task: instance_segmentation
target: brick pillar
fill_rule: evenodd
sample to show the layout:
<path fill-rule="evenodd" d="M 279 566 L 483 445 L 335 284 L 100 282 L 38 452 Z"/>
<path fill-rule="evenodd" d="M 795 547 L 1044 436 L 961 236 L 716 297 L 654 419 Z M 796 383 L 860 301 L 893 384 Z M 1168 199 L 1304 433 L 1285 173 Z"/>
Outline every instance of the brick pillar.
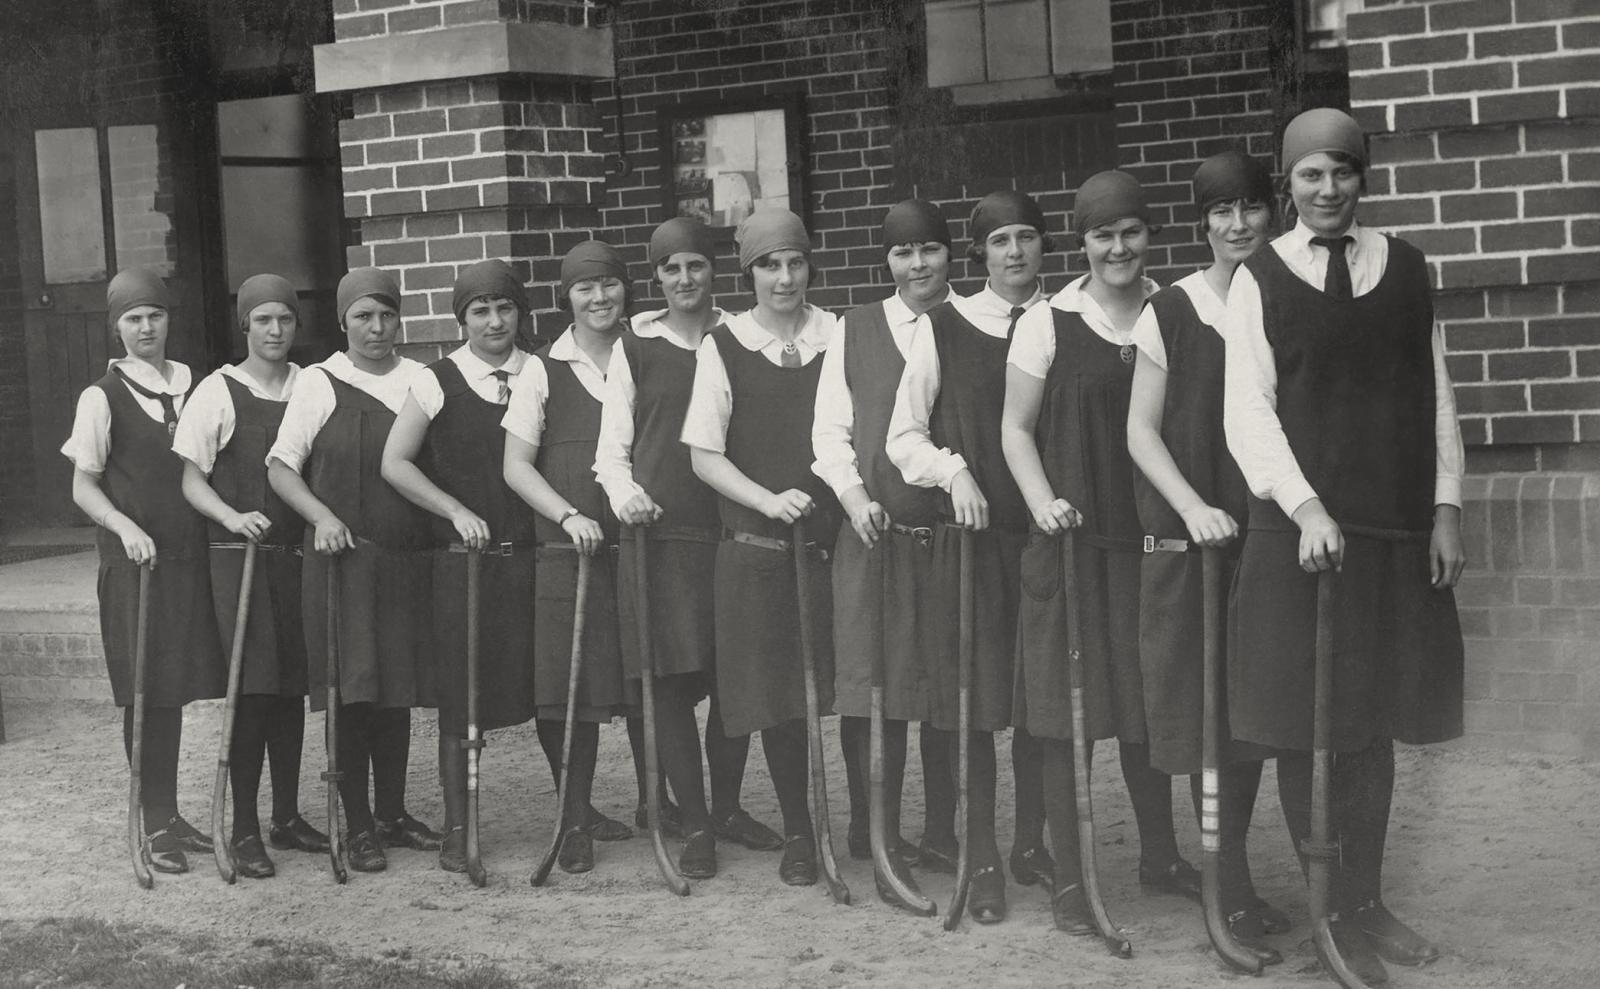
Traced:
<path fill-rule="evenodd" d="M 578 0 L 510 3 L 497 0 L 334 0 L 335 43 L 316 48 L 318 91 L 351 91 L 351 116 L 340 124 L 346 216 L 356 229 L 358 243 L 347 250 L 349 266 L 376 265 L 397 272 L 405 295 L 402 349 L 411 356 L 430 360 L 460 338 L 450 307 L 450 289 L 459 268 L 487 257 L 508 257 L 531 285 L 530 300 L 536 313 L 552 310 L 560 255 L 600 225 L 605 173 L 602 123 L 591 91 L 596 80 L 611 75 L 611 28 L 585 22 L 591 12 Z"/>
<path fill-rule="evenodd" d="M 1593 645 L 1600 628 L 1600 296 L 1600 6 L 1568 0 L 1472 0 L 1376 3 L 1349 20 L 1352 107 L 1371 138 L 1373 164 L 1362 220 L 1395 232 L 1428 252 L 1436 287 L 1435 299 L 1472 468 L 1463 504 L 1470 567 L 1457 596 L 1467 648 L 1466 725 L 1473 737 L 1515 747 L 1600 758 L 1600 668 Z"/>
<path fill-rule="evenodd" d="M 1141 181 L 1157 216 L 1168 228 L 1154 241 L 1149 261 L 1153 277 L 1165 284 L 1212 260 L 1192 202 L 1191 177 L 1200 160 L 1225 150 L 1238 149 L 1268 161 L 1275 155 L 1275 93 L 1273 48 L 1282 25 L 1279 0 L 1112 0 L 1112 26 L 1118 165 Z"/>

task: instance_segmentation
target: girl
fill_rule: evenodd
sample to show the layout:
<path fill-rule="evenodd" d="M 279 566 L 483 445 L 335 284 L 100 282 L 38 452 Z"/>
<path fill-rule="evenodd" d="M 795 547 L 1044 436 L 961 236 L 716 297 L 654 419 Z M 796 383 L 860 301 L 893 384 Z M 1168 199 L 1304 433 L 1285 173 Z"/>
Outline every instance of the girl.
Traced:
<path fill-rule="evenodd" d="M 534 626 L 534 687 L 539 719 L 559 732 L 566 714 L 578 553 L 591 557 L 583 647 L 583 672 L 567 782 L 564 836 L 557 863 L 570 874 L 593 869 L 594 822 L 588 815 L 600 725 L 631 700 L 625 692 L 616 604 L 616 573 L 613 552 L 619 528 L 592 473 L 607 369 L 616 340 L 625 330 L 624 314 L 628 296 L 626 265 L 613 247 L 589 240 L 570 250 L 561 263 L 560 300 L 573 313 L 573 324 L 526 366 L 527 382 L 514 394 L 501 422 L 506 434 L 503 462 L 503 481 L 535 511 L 536 559 Z M 558 753 L 561 745 L 559 733 L 552 741 Z"/>
<path fill-rule="evenodd" d="M 711 292 L 716 248 L 709 229 L 697 221 L 674 217 L 653 231 L 648 253 L 668 308 L 636 315 L 612 355 L 594 469 L 613 510 L 626 526 L 620 556 L 619 594 L 623 653 L 630 678 L 640 675 L 633 560 L 637 538 L 649 537 L 651 639 L 656 673 L 657 734 L 663 766 L 681 809 L 686 842 L 678 864 L 681 875 L 708 879 L 717 872 L 716 839 L 732 840 L 755 850 L 772 851 L 782 846 L 781 837 L 744 811 L 739 802 L 750 737 L 726 735 L 714 687 L 715 633 L 711 592 L 720 527 L 713 494 L 693 472 L 688 448 L 679 441 L 693 380 L 696 351 L 708 332 L 728 319 L 713 303 Z M 710 774 L 711 804 L 707 809 L 694 707 L 708 692 L 712 698 L 705 733 L 705 758 Z"/>
<path fill-rule="evenodd" d="M 1393 740 L 1419 745 L 1457 737 L 1462 731 L 1463 647 L 1452 591 L 1465 564 L 1460 531 L 1460 481 L 1464 456 L 1439 329 L 1434 326 L 1427 261 L 1415 247 L 1356 224 L 1355 213 L 1365 187 L 1366 139 L 1354 119 L 1324 107 L 1296 116 L 1283 134 L 1282 163 L 1297 216 L 1294 228 L 1245 262 L 1230 288 L 1224 324 L 1227 347 L 1224 405 L 1226 439 L 1252 492 L 1248 537 L 1239 566 L 1230 635 L 1229 712 L 1234 738 L 1279 749 L 1278 779 L 1286 820 L 1298 848 L 1309 834 L 1312 697 L 1318 571 L 1340 569 L 1333 620 L 1335 668 L 1331 713 L 1333 827 L 1340 847 L 1334 875 L 1333 934 L 1347 961 L 1370 985 L 1387 980 L 1382 961 L 1417 966 L 1439 957 L 1437 947 L 1395 917 L 1382 902 L 1381 870 L 1394 780 Z"/>
<path fill-rule="evenodd" d="M 533 520 L 531 511 L 507 489 L 501 476 L 505 435 L 499 424 L 511 396 L 521 387 L 528 354 L 515 346 L 519 326 L 528 309 L 521 280 L 505 261 L 490 259 L 465 267 L 455 281 L 451 305 L 467 342 L 418 376 L 383 449 L 382 476 L 407 499 L 433 516 L 433 648 L 439 660 L 439 771 L 446 816 L 439 856 L 441 870 L 466 872 L 467 765 L 466 600 L 466 552 L 482 552 L 479 612 L 478 731 L 518 725 L 533 717 Z"/>
<path fill-rule="evenodd" d="M 827 550 L 837 526 L 837 507 L 825 486 L 809 472 L 811 425 L 822 356 L 838 320 L 804 301 L 812 276 L 809 236 L 800 218 L 784 209 L 762 209 L 749 215 L 737 231 L 740 267 L 753 287 L 757 306 L 713 330 L 699 348 L 694 383 L 682 434 L 696 475 L 718 493 L 724 537 L 717 550 L 715 598 L 718 697 L 728 735 L 741 737 L 759 731 L 783 817 L 784 849 L 779 869 L 781 880 L 794 886 L 815 884 L 818 865 L 808 800 L 808 754 L 793 551 L 813 554 L 812 624 L 819 703 L 825 714 L 832 706 L 831 600 L 823 579 Z M 792 547 L 792 524 L 808 516 L 811 546 Z"/>
<path fill-rule="evenodd" d="M 849 849 L 854 858 L 870 858 L 867 766 L 870 724 L 869 702 L 873 666 L 884 667 L 884 724 L 885 832 L 892 867 L 901 865 L 900 803 L 906 753 L 906 722 L 928 720 L 934 672 L 928 664 L 943 644 L 932 637 L 937 626 L 919 614 L 932 566 L 932 527 L 937 521 L 939 502 L 936 490 L 908 485 L 889 461 L 884 445 L 896 389 L 920 316 L 953 297 L 948 285 L 950 237 L 946 220 L 936 205 L 909 199 L 890 209 L 881 228 L 888 267 L 898 291 L 883 302 L 857 308 L 846 315 L 824 359 L 812 431 L 814 471 L 834 491 L 845 513 L 834 566 L 836 705 L 841 714 L 840 734 L 850 785 Z M 934 745 L 939 757 L 925 771 L 930 807 L 943 803 L 948 809 L 929 818 L 950 825 L 953 812 L 947 745 Z"/>
<path fill-rule="evenodd" d="M 1147 297 L 1159 287 L 1143 275 L 1151 227 L 1142 187 L 1128 174 L 1111 170 L 1087 178 L 1076 194 L 1073 220 L 1091 270 L 1021 320 L 1009 354 L 1003 440 L 1006 459 L 1027 504 L 1035 532 L 1021 563 L 1025 593 L 1019 620 L 1018 722 L 1045 739 L 1045 789 L 1047 812 L 1056 852 L 1053 915 L 1057 928 L 1075 934 L 1093 931 L 1081 881 L 1065 654 L 1065 593 L 1077 594 L 1084 626 L 1081 632 L 1089 738 L 1119 738 L 1123 776 L 1129 790 L 1140 835 L 1140 883 L 1150 889 L 1199 897 L 1199 872 L 1179 856 L 1173 831 L 1170 777 L 1150 767 L 1137 646 L 1141 538 L 1125 436 L 1134 351 L 1129 335 Z M 1081 524 L 1087 529 L 1075 548 L 1076 572 L 1062 578 L 1061 534 Z"/>
<path fill-rule="evenodd" d="M 1214 260 L 1209 268 L 1194 273 L 1152 296 L 1132 332 L 1137 351 L 1127 429 L 1128 448 L 1138 471 L 1134 477 L 1139 518 L 1148 548 L 1141 567 L 1140 613 L 1148 617 L 1140 626 L 1139 652 L 1152 766 L 1169 774 L 1189 774 L 1196 810 L 1200 812 L 1204 659 L 1203 570 L 1199 547 L 1228 547 L 1228 579 L 1237 560 L 1239 523 L 1245 518 L 1247 491 L 1222 435 L 1223 340 L 1218 329 L 1232 276 L 1242 261 L 1266 242 L 1274 211 L 1271 178 L 1265 166 L 1234 150 L 1208 158 L 1193 177 L 1195 199 Z M 1219 772 L 1221 845 L 1219 854 L 1223 911 L 1235 936 L 1268 964 L 1282 961 L 1277 952 L 1259 941 L 1263 934 L 1287 932 L 1287 918 L 1254 895 L 1244 845 L 1261 773 L 1260 753 L 1232 752 L 1232 761 Z M 1219 602 L 1214 622 L 1226 620 Z"/>
<path fill-rule="evenodd" d="M 212 614 L 204 523 L 181 497 L 183 462 L 172 450 L 173 433 L 192 381 L 188 367 L 165 358 L 170 300 L 166 285 L 152 268 L 130 268 L 116 274 L 106 289 L 108 323 L 124 347 L 126 356 L 110 362 L 106 375 L 79 395 L 72 431 L 61 451 L 73 464 L 72 500 L 100 528 L 98 593 L 103 644 L 115 703 L 123 708 L 123 745 L 131 761 L 133 734 L 133 671 L 141 565 L 151 565 L 148 638 L 144 689 L 146 706 L 141 742 L 142 814 L 153 868 L 176 874 L 189 869 L 184 852 L 211 853 L 213 842 L 178 814 L 176 782 L 184 703 L 225 695 L 227 674 Z"/>
<path fill-rule="evenodd" d="M 302 520 L 272 492 L 267 482 L 266 454 L 274 441 L 300 369 L 288 359 L 298 330 L 299 301 L 294 287 L 281 276 L 260 273 L 239 286 L 236 309 L 248 350 L 245 361 L 216 371 L 201 382 L 185 408 L 174 439 L 174 448 L 183 459 L 184 498 L 210 522 L 210 570 L 217 627 L 225 642 L 235 630 L 246 539 L 258 543 L 230 758 L 234 813 L 231 841 L 237 871 L 248 878 L 270 878 L 276 870 L 261 841 L 257 798 L 264 758 L 271 759 L 273 808 L 268 839 L 274 848 L 326 852 L 328 839 L 299 816 L 298 796 L 307 686 L 307 661 L 300 606 Z"/>
<path fill-rule="evenodd" d="M 1045 252 L 1054 249 L 1041 208 L 1028 196 L 1006 190 L 985 196 L 971 213 L 969 260 L 983 263 L 989 275 L 984 291 L 934 308 L 920 318 L 897 392 L 885 450 L 908 485 L 943 489 L 949 496 L 934 536 L 933 615 L 945 616 L 947 624 L 935 637 L 947 643 L 933 705 L 933 730 L 945 733 L 951 752 L 958 745 L 957 631 L 960 528 L 971 528 L 977 593 L 967 829 L 972 865 L 968 912 L 979 923 L 999 923 L 1007 914 L 1007 902 L 994 826 L 996 773 L 993 733 L 1011 726 L 1019 557 L 1026 533 L 1026 507 L 1001 456 L 999 440 L 1006 350 L 1020 318 L 1043 297 L 1038 278 Z M 1016 834 L 1010 863 L 1017 882 L 1028 885 L 1051 882 L 1055 870 L 1042 846 L 1043 814 L 1037 744 L 1020 726 L 1012 745 L 1016 792 Z"/>
<path fill-rule="evenodd" d="M 423 365 L 394 352 L 400 326 L 400 291 L 392 276 L 377 268 L 357 268 L 340 280 L 335 300 L 349 348 L 308 370 L 298 381 L 267 459 L 271 488 L 307 522 L 302 599 L 313 711 L 326 705 L 327 582 L 338 573 L 339 727 L 338 758 L 343 778 L 338 786 L 349 831 L 349 865 L 360 872 L 386 869 L 384 846 L 436 851 L 441 836 L 405 811 L 405 787 L 410 744 L 410 707 L 435 705 L 430 613 L 431 587 L 425 518 L 380 478 L 383 443 Z M 368 803 L 369 767 L 373 793 Z M 336 571 L 329 560 L 340 555 Z"/>

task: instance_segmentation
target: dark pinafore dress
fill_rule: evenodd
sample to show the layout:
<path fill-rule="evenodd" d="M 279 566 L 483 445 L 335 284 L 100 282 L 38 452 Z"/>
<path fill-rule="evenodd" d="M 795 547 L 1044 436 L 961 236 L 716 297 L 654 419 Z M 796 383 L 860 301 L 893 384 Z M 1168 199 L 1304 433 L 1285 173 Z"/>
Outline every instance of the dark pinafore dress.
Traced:
<path fill-rule="evenodd" d="M 844 370 L 854 412 L 852 442 L 858 469 L 870 497 L 884 506 L 894 528 L 873 550 L 866 549 L 846 519 L 840 525 L 833 568 L 835 676 L 835 708 L 839 714 L 862 717 L 869 715 L 873 663 L 883 662 L 885 718 L 922 721 L 931 715 L 935 670 L 932 660 L 944 646 L 942 622 L 930 622 L 922 612 L 927 606 L 933 569 L 933 529 L 938 521 L 941 502 L 939 490 L 909 485 L 889 460 L 885 448 L 888 427 L 905 361 L 893 338 L 882 303 L 855 308 L 844 317 Z"/>
<path fill-rule="evenodd" d="M 1082 625 L 1078 632 L 1083 667 L 1086 729 L 1091 739 L 1115 738 L 1139 744 L 1145 741 L 1144 697 L 1139 662 L 1139 597 L 1142 533 L 1135 505 L 1133 469 L 1125 438 L 1135 351 L 1098 336 L 1077 313 L 1052 309 L 1056 352 L 1047 376 L 1035 438 L 1044 470 L 1055 494 L 1079 509 L 1084 523 L 1075 533 L 1075 572 L 1063 572 L 1062 537 L 1033 532 L 1022 558 L 1023 599 L 1019 619 L 1018 723 L 1034 735 L 1055 739 L 1072 738 L 1069 682 L 1066 661 L 1066 594 L 1075 593 Z"/>
<path fill-rule="evenodd" d="M 357 546 L 339 554 L 339 699 L 342 704 L 371 703 L 380 708 L 431 707 L 436 705 L 432 640 L 429 532 L 425 515 L 380 478 L 381 454 L 396 416 L 379 399 L 327 373 L 337 403 L 334 410 L 314 440 L 304 474 L 309 489 L 354 535 Z M 312 710 L 321 710 L 326 705 L 327 593 L 329 558 L 314 549 L 314 527 L 307 526 L 303 551 L 302 598 Z"/>
<path fill-rule="evenodd" d="M 473 390 L 454 361 L 444 358 L 428 366 L 439 382 L 445 400 L 427 430 L 423 462 L 434 483 L 488 523 L 491 543 L 480 559 L 479 609 L 478 728 L 483 731 L 524 723 L 534 716 L 533 614 L 534 548 L 532 510 L 504 484 L 502 467 L 505 433 L 500 424 L 506 407 L 484 399 Z M 434 548 L 432 558 L 432 609 L 440 731 L 457 735 L 466 734 L 467 553 L 462 551 L 456 531 L 446 519 L 430 518 Z"/>
<path fill-rule="evenodd" d="M 101 487 L 116 509 L 135 522 L 155 543 L 158 563 L 150 571 L 144 700 L 152 707 L 178 707 L 192 700 L 220 697 L 226 693 L 227 670 L 211 611 L 204 522 L 181 495 L 182 460 L 172 449 L 169 427 L 145 413 L 115 369 L 93 384 L 105 393 L 110 411 L 110 446 Z M 99 561 L 97 584 L 102 639 L 114 702 L 120 706 L 132 706 L 140 568 L 126 556 L 119 538 L 103 527 L 96 530 Z"/>
<path fill-rule="evenodd" d="M 717 691 L 727 736 L 738 737 L 806 716 L 797 590 L 791 527 L 724 497 L 717 499 L 725 532 L 717 552 L 715 580 Z M 813 459 L 810 435 L 822 363 L 821 354 L 799 368 L 784 368 L 742 345 L 728 328 L 721 325 L 710 334 L 725 367 L 732 394 L 732 412 L 726 435 L 726 457 L 751 480 L 775 493 L 798 488 L 812 497 L 816 508 L 806 520 L 810 559 L 811 639 L 815 646 L 815 670 L 820 712 L 831 713 L 834 676 L 830 563 L 831 543 L 838 530 L 839 510 L 831 491 L 809 470 Z"/>
<path fill-rule="evenodd" d="M 650 540 L 647 569 L 652 656 L 657 676 L 714 672 L 715 653 L 713 586 L 720 523 L 715 492 L 693 473 L 688 448 L 680 439 L 693 383 L 696 353 L 662 338 L 639 338 L 630 333 L 622 337 L 622 352 L 636 386 L 634 418 L 635 436 L 631 452 L 634 479 L 662 509 L 662 517 L 646 530 Z M 624 529 L 620 552 L 618 591 L 625 671 L 631 679 L 640 675 L 635 604 L 633 528 Z"/>
<path fill-rule="evenodd" d="M 928 312 L 940 366 L 941 387 L 929 420 L 932 444 L 962 456 L 990 507 L 990 527 L 973 535 L 975 604 L 974 657 L 971 697 L 971 729 L 998 732 L 1012 726 L 1017 617 L 1020 594 L 1020 559 L 1031 515 L 1005 461 L 1000 438 L 1009 337 L 992 337 L 972 325 L 950 302 Z M 939 730 L 958 729 L 960 527 L 955 526 L 949 496 L 943 495 L 934 538 L 928 617 L 942 616 L 932 636 L 944 644 L 933 670 L 930 719 Z"/>
<path fill-rule="evenodd" d="M 1431 295 L 1425 259 L 1415 248 L 1391 237 L 1388 264 L 1379 284 L 1363 297 L 1336 301 L 1297 277 L 1270 248 L 1245 261 L 1260 286 L 1264 324 L 1277 369 L 1277 414 L 1296 461 L 1347 540 L 1334 608 L 1332 744 L 1335 751 L 1360 751 L 1381 738 L 1423 745 L 1460 736 L 1463 728 L 1463 644 L 1452 591 L 1431 588 L 1427 535 L 1413 541 L 1374 538 L 1351 531 L 1352 525 L 1429 534 L 1432 528 L 1436 467 Z M 1234 737 L 1281 749 L 1310 750 L 1317 577 L 1299 569 L 1298 528 L 1275 502 L 1251 498 L 1250 528 L 1235 583 L 1230 633 L 1229 710 Z"/>
<path fill-rule="evenodd" d="M 1141 568 L 1139 657 L 1144 687 L 1146 720 L 1152 766 L 1173 775 L 1199 773 L 1202 759 L 1204 614 L 1202 556 L 1197 546 L 1186 552 L 1157 551 L 1145 554 Z M 1218 332 L 1199 318 L 1188 292 L 1176 285 L 1153 295 L 1148 301 L 1156 316 L 1168 363 L 1160 436 L 1178 469 L 1205 504 L 1226 511 L 1242 528 L 1247 520 L 1248 494 L 1242 475 L 1227 448 L 1223 431 L 1224 341 Z M 1141 531 L 1157 545 L 1163 540 L 1189 541 L 1187 526 L 1151 482 L 1136 470 L 1134 479 Z M 1225 581 L 1231 582 L 1241 545 L 1238 540 L 1223 549 Z M 1214 616 L 1219 623 L 1227 622 L 1226 584 Z M 1221 738 L 1227 738 L 1225 720 Z"/>
<path fill-rule="evenodd" d="M 303 520 L 272 490 L 267 480 L 266 458 L 277 434 L 288 403 L 259 397 L 234 377 L 221 375 L 234 408 L 235 426 L 227 443 L 217 454 L 210 479 L 211 486 L 226 504 L 242 512 L 259 511 L 269 519 L 270 527 L 257 549 L 241 670 L 240 693 L 298 697 L 307 694 L 307 656 L 302 615 L 301 588 Z M 244 562 L 244 539 L 214 522 L 208 522 L 210 569 L 214 610 L 222 641 L 229 644 L 234 634 Z"/>
<path fill-rule="evenodd" d="M 600 523 L 607 542 L 591 559 L 584 626 L 581 676 L 577 698 L 579 720 L 605 722 L 624 711 L 630 699 L 623 676 L 616 594 L 616 543 L 619 525 L 593 472 L 602 406 L 585 388 L 568 362 L 549 358 L 547 347 L 534 358 L 544 362 L 549 382 L 544 428 L 534 465 L 547 482 L 585 516 Z M 553 521 L 536 515 L 536 560 L 534 622 L 535 697 L 539 718 L 564 719 L 567 705 L 579 555 L 567 533 Z"/>

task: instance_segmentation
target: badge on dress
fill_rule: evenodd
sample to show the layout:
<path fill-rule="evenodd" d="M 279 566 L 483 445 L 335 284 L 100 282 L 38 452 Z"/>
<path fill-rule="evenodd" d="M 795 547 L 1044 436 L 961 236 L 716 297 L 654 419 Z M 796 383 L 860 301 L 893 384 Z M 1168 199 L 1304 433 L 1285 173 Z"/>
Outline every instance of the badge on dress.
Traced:
<path fill-rule="evenodd" d="M 1130 364 L 1134 363 L 1135 347 L 1130 344 L 1125 344 L 1121 346 L 1119 354 L 1123 363 Z"/>

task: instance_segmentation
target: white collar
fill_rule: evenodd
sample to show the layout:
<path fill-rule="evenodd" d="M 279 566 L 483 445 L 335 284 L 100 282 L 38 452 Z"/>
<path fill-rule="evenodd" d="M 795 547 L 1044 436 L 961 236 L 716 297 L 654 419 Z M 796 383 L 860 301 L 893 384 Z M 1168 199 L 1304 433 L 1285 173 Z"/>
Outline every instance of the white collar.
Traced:
<path fill-rule="evenodd" d="M 1007 300 L 993 289 L 987 280 L 982 290 L 974 295 L 967 297 L 969 301 L 1003 315 L 1009 316 L 1011 310 L 1017 305 Z M 1030 308 L 1044 297 L 1041 283 L 1036 280 L 1035 289 L 1028 299 L 1020 304 L 1023 309 Z"/>
<path fill-rule="evenodd" d="M 1312 257 L 1313 246 L 1311 242 L 1312 237 L 1320 236 L 1307 226 L 1303 218 L 1297 218 L 1295 226 L 1278 238 L 1277 243 L 1307 259 Z M 1352 239 L 1346 247 L 1346 257 L 1352 260 L 1360 253 L 1363 237 L 1363 229 L 1357 222 L 1353 221 L 1343 235 Z"/>
<path fill-rule="evenodd" d="M 912 312 L 898 291 L 882 302 L 886 319 L 891 327 L 908 323 L 915 323 L 920 317 Z M 934 305 L 939 305 L 950 301 L 956 297 L 954 292 L 947 287 L 946 294 Z"/>
<path fill-rule="evenodd" d="M 1183 291 L 1189 298 L 1200 321 L 1214 328 L 1218 327 L 1226 307 L 1226 299 L 1218 295 L 1206 277 L 1206 273 L 1203 269 L 1191 273 L 1174 283 L 1172 287 Z"/>
<path fill-rule="evenodd" d="M 1098 318 L 1108 326 L 1110 322 L 1101 305 L 1085 290 L 1091 276 L 1087 273 L 1075 279 L 1050 298 L 1050 307 L 1060 310 Z M 1161 286 L 1145 275 L 1141 283 L 1145 299 L 1160 290 Z"/>
<path fill-rule="evenodd" d="M 640 339 L 662 338 L 684 349 L 694 349 L 684 342 L 683 338 L 665 323 L 665 318 L 669 312 L 668 308 L 638 313 L 630 319 L 630 327 L 633 335 Z M 714 320 L 711 327 L 727 322 L 730 315 L 718 307 L 713 307 Z"/>
<path fill-rule="evenodd" d="M 170 381 L 163 377 L 162 373 L 145 361 L 130 357 L 123 357 L 108 361 L 108 369 L 117 368 L 130 380 L 153 393 L 175 396 L 182 396 L 188 393 L 192 379 L 190 370 L 185 364 L 167 358 L 166 363 L 171 375 Z"/>
<path fill-rule="evenodd" d="M 570 325 L 566 331 L 553 342 L 549 349 L 549 358 L 569 363 L 587 365 L 597 376 L 603 379 L 607 374 L 582 347 L 577 344 L 574 326 Z"/>
<path fill-rule="evenodd" d="M 464 378 L 470 381 L 485 379 L 494 375 L 495 371 L 504 370 L 514 377 L 520 374 L 529 355 L 519 347 L 514 346 L 504 362 L 498 366 L 491 366 L 470 349 L 470 345 L 464 344 L 449 355 L 450 359 L 457 364 Z"/>
<path fill-rule="evenodd" d="M 728 318 L 725 323 L 742 346 L 748 350 L 758 352 L 769 346 L 783 346 L 783 342 L 756 321 L 753 309 Z M 796 344 L 802 344 L 817 352 L 824 350 L 827 343 L 831 314 L 817 307 L 806 303 L 807 318 L 795 340 Z"/>
<path fill-rule="evenodd" d="M 260 381 L 243 368 L 243 364 L 226 365 L 221 369 L 222 373 L 237 380 L 246 386 L 256 396 L 270 400 L 285 401 L 292 393 L 301 367 L 290 361 L 287 366 L 287 373 L 278 392 L 278 397 L 274 398 L 270 390 Z"/>

